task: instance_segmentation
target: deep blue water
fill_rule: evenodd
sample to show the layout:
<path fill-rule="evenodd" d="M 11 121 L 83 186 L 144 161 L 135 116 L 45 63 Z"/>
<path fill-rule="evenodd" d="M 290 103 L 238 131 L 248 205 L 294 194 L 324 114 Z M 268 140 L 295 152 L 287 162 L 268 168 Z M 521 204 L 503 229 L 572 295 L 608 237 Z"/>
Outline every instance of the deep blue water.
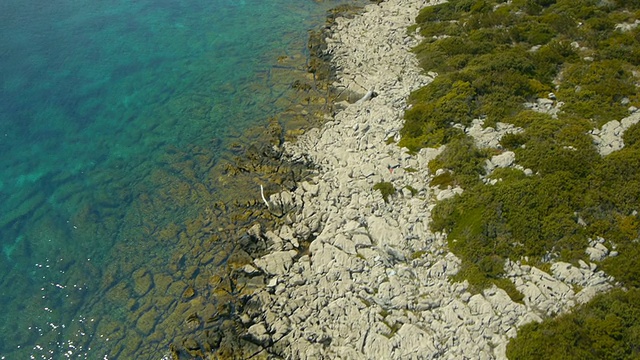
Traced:
<path fill-rule="evenodd" d="M 4 0 L 0 2 L 0 256 L 0 300 L 3 310 L 0 316 L 0 359 L 47 358 L 101 358 L 109 351 L 91 349 L 92 340 L 106 325 L 95 327 L 86 324 L 101 321 L 92 315 L 92 304 L 100 304 L 102 294 L 97 292 L 113 259 L 113 247 L 130 240 L 122 234 L 137 218 L 133 204 L 140 187 L 167 163 L 161 160 L 169 147 L 179 149 L 201 147 L 217 153 L 228 139 L 280 111 L 274 104 L 274 93 L 261 75 L 275 64 L 278 55 L 303 52 L 308 30 L 322 23 L 326 10 L 340 3 L 336 1 L 317 3 L 311 0 L 95 0 Z M 174 213 L 157 215 L 179 217 L 190 210 L 183 206 Z M 156 257 L 146 246 L 145 257 Z M 160 358 L 163 354 L 148 354 L 150 358 Z"/>

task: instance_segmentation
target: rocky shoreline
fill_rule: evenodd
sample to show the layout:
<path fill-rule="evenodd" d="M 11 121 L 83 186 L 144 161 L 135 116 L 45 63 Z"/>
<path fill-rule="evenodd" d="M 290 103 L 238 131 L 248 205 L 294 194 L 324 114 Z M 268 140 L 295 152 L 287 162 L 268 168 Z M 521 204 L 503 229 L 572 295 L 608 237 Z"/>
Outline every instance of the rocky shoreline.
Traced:
<path fill-rule="evenodd" d="M 248 233 L 255 242 L 264 243 L 272 251 L 244 268 L 246 275 L 266 274 L 268 285 L 248 301 L 241 319 L 248 329 L 246 338 L 263 348 L 257 354 L 271 354 L 293 359 L 482 359 L 505 358 L 506 345 L 521 325 L 563 312 L 612 286 L 614 280 L 592 264 L 582 262 L 578 268 L 567 263 L 554 263 L 548 272 L 518 262 L 506 264 L 507 275 L 524 296 L 523 302 L 514 302 L 504 290 L 494 287 L 479 294 L 471 294 L 466 283 L 453 283 L 448 277 L 457 273 L 461 261 L 447 249 L 446 236 L 429 230 L 430 213 L 436 202 L 461 192 L 460 188 L 439 189 L 428 185 L 434 175 L 427 170 L 427 165 L 442 149 L 424 149 L 412 156 L 389 139 L 398 140 L 409 93 L 429 83 L 435 74 L 424 75 L 410 50 L 420 40 L 407 34 L 407 29 L 422 7 L 435 4 L 424 0 L 388 0 L 366 6 L 363 13 L 350 19 L 339 18 L 333 23 L 325 52 L 331 55 L 337 72 L 336 89 L 363 96 L 374 91 L 376 96 L 352 103 L 342 102 L 342 109 L 319 129 L 308 131 L 294 143 L 284 143 L 285 153 L 293 160 L 313 163 L 318 173 L 291 192 L 285 191 L 265 199 L 270 209 L 284 220 L 279 228 L 265 232 L 257 225 Z M 495 145 L 503 132 L 475 123 L 467 132 L 477 134 L 485 146 Z M 373 186 L 383 182 L 392 184 L 395 193 L 386 199 Z M 589 249 L 597 257 L 612 255 L 597 239 Z"/>

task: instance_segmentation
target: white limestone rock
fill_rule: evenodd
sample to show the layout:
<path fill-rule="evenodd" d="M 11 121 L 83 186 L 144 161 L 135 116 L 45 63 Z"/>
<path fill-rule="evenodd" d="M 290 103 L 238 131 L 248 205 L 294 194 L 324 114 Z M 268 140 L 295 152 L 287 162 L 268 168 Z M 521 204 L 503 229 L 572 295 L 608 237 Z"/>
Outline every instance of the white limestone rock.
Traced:
<path fill-rule="evenodd" d="M 408 324 L 404 323 L 400 328 L 393 338 L 392 342 L 394 349 L 392 358 L 396 359 L 431 358 L 436 358 L 438 354 L 438 350 L 434 339 L 432 335 L 424 329 L 412 324 Z"/>
<path fill-rule="evenodd" d="M 268 230 L 264 235 L 267 240 L 268 244 L 270 244 L 272 251 L 282 251 L 284 248 L 284 241 L 277 235 L 272 231 Z"/>
<path fill-rule="evenodd" d="M 468 301 L 468 305 L 470 309 L 473 314 L 482 315 L 488 315 L 490 316 L 494 314 L 491 304 L 481 294 L 477 294 L 470 297 Z"/>
<path fill-rule="evenodd" d="M 293 259 L 297 253 L 294 249 L 289 251 L 280 251 L 276 252 L 266 255 L 259 259 L 256 259 L 254 262 L 257 267 L 264 272 L 269 275 L 282 275 L 287 273 L 293 263 Z"/>
<path fill-rule="evenodd" d="M 354 255 L 357 253 L 356 250 L 356 245 L 352 240 L 347 238 L 345 235 L 341 234 L 337 234 L 334 239 L 334 245 L 341 250 L 348 254 Z"/>
<path fill-rule="evenodd" d="M 455 196 L 456 195 L 462 194 L 463 190 L 463 189 L 459 187 L 454 187 L 456 188 L 442 190 L 437 193 L 436 198 L 439 201 L 441 201 Z"/>
<path fill-rule="evenodd" d="M 484 120 L 478 119 L 472 120 L 472 125 L 464 129 L 466 133 L 474 139 L 477 146 L 481 148 L 499 148 L 501 139 L 505 134 L 512 133 L 518 133 L 524 130 L 516 127 L 511 124 L 501 123 L 497 123 L 495 128 L 489 127 L 483 128 Z"/>
<path fill-rule="evenodd" d="M 255 223 L 252 227 L 247 230 L 247 234 L 256 239 L 260 239 L 262 235 L 262 229 L 260 224 L 259 223 Z"/>
<path fill-rule="evenodd" d="M 393 247 L 403 247 L 403 237 L 401 232 L 399 229 L 389 225 L 384 218 L 376 216 L 371 216 L 367 218 L 368 229 L 369 235 L 373 242 L 375 244 L 379 246 L 386 245 Z"/>
<path fill-rule="evenodd" d="M 609 252 L 607 248 L 603 245 L 599 243 L 592 247 L 587 247 L 585 251 L 586 253 L 589 257 L 591 261 L 596 262 L 602 261 L 608 254 Z"/>
<path fill-rule="evenodd" d="M 271 338 L 264 324 L 262 323 L 251 325 L 248 330 L 247 329 L 248 334 L 254 342 L 263 346 L 269 345 Z"/>
<path fill-rule="evenodd" d="M 260 271 L 250 264 L 248 264 L 243 267 L 243 270 L 246 274 L 251 275 L 256 275 L 260 273 Z"/>
<path fill-rule="evenodd" d="M 605 124 L 599 129 L 594 129 L 590 131 L 592 137 L 595 145 L 596 145 L 601 156 L 605 156 L 624 147 L 624 143 L 622 137 L 625 131 L 630 127 L 640 121 L 640 113 L 632 113 L 631 115 L 625 118 L 620 121 L 616 120 L 612 120 Z"/>
<path fill-rule="evenodd" d="M 585 281 L 588 277 L 589 272 L 582 269 L 577 268 L 568 263 L 562 262 L 557 262 L 552 265 L 551 270 L 556 278 L 567 283 L 585 286 Z"/>
<path fill-rule="evenodd" d="M 515 161 L 515 153 L 512 151 L 506 151 L 498 155 L 493 156 L 491 159 L 491 163 L 496 167 L 501 168 L 505 168 L 511 166 Z"/>
<path fill-rule="evenodd" d="M 368 335 L 364 344 L 364 354 L 366 358 L 371 359 L 392 359 L 392 354 L 393 344 L 390 339 L 389 339 L 383 335 L 377 333 L 373 333 Z"/>
<path fill-rule="evenodd" d="M 365 234 L 356 234 L 352 236 L 352 241 L 357 249 L 358 249 L 365 247 L 369 247 L 373 245 L 369 236 Z"/>

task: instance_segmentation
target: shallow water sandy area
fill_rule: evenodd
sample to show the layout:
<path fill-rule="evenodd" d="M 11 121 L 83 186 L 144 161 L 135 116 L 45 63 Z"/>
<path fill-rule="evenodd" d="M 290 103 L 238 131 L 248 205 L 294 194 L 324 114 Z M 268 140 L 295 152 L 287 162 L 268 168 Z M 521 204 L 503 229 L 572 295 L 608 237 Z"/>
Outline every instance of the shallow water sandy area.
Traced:
<path fill-rule="evenodd" d="M 242 263 L 247 256 L 232 239 L 240 237 L 242 229 L 260 215 L 259 188 L 263 183 L 268 193 L 280 191 L 285 180 L 272 180 L 279 168 L 263 160 L 238 166 L 238 157 L 251 159 L 275 137 L 306 121 L 307 114 L 323 107 L 321 93 L 300 85 L 314 82 L 306 72 L 308 30 L 322 25 L 328 9 L 348 1 L 299 1 L 215 0 L 90 2 L 86 0 L 41 2 L 7 0 L 0 4 L 0 131 L 0 303 L 0 359 L 120 358 L 161 359 L 174 342 L 187 349 L 191 341 L 216 347 L 225 336 L 208 334 L 208 341 L 200 334 L 228 319 L 233 310 L 228 308 L 240 291 L 225 277 L 233 263 Z M 292 181 L 304 171 L 294 169 Z"/>

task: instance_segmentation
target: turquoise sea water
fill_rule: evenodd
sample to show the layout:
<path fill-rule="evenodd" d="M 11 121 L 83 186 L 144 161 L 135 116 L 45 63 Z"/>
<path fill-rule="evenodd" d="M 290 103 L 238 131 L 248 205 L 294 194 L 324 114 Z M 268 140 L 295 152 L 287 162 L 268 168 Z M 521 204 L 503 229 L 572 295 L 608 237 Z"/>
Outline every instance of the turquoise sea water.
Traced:
<path fill-rule="evenodd" d="M 0 359 L 105 358 L 124 350 L 110 350 L 110 334 L 131 338 L 133 348 L 141 348 L 153 341 L 157 350 L 140 358 L 159 359 L 170 340 L 152 334 L 145 322 L 133 324 L 126 315 L 142 306 L 134 296 L 145 293 L 144 279 L 153 278 L 151 288 L 160 288 L 161 278 L 139 269 L 144 262 L 159 264 L 172 261 L 168 245 L 144 238 L 152 229 L 203 210 L 197 200 L 149 207 L 157 191 L 172 192 L 161 186 L 165 174 L 177 174 L 174 154 L 207 154 L 208 163 L 215 163 L 229 141 L 251 126 L 262 123 L 279 111 L 276 99 L 281 90 L 271 87 L 266 76 L 279 57 L 303 52 L 308 29 L 321 25 L 327 10 L 340 2 L 303 0 L 124 0 L 102 1 L 76 0 L 3 0 L 0 4 L 0 250 Z M 123 286 L 122 300 L 118 296 L 118 285 L 131 276 L 131 285 Z M 128 255 L 137 267 L 126 268 Z M 175 198 L 182 197 L 184 190 L 177 189 Z"/>

